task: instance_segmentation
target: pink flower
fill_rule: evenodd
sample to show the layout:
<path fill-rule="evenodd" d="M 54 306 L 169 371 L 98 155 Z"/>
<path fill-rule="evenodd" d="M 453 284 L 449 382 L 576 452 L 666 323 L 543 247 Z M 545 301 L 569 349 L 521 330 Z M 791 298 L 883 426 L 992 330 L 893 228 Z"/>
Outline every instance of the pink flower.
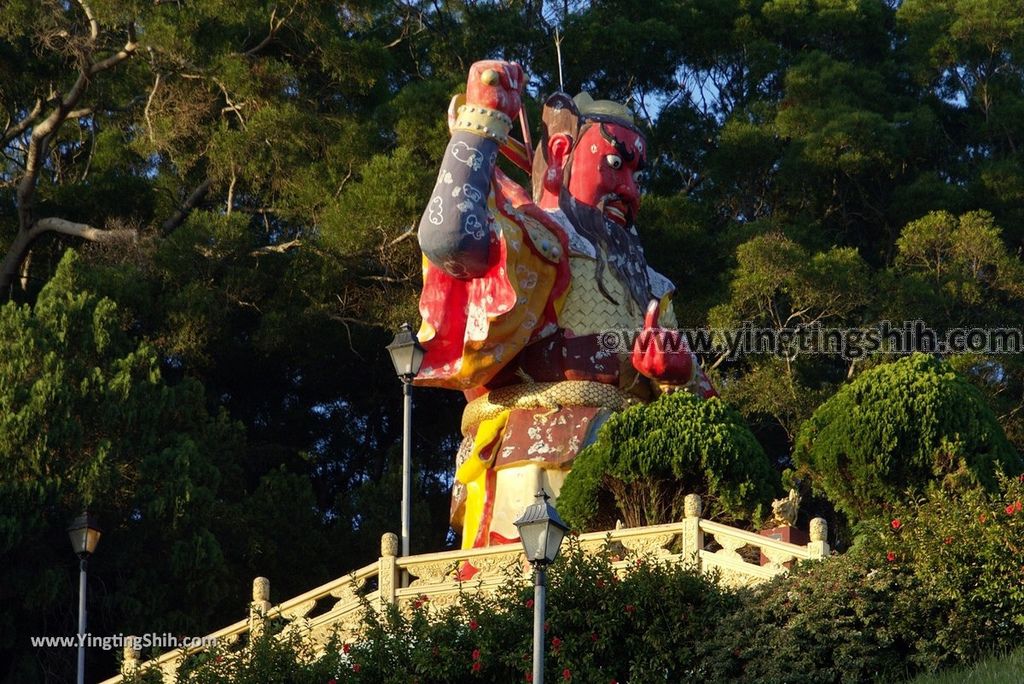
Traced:
<path fill-rule="evenodd" d="M 567 681 L 571 680 L 572 676 L 571 670 L 567 668 L 566 667 L 563 671 L 562 676 L 563 676 L 563 680 Z"/>
<path fill-rule="evenodd" d="M 534 601 L 531 597 L 531 599 L 527 599 L 525 603 L 525 607 L 529 609 L 532 609 L 534 605 Z"/>
<path fill-rule="evenodd" d="M 472 668 L 471 668 L 473 672 L 479 672 L 482 668 L 482 664 L 478 661 L 473 663 Z"/>
<path fill-rule="evenodd" d="M 559 650 L 562 644 L 562 640 L 557 636 L 552 638 L 551 643 L 552 649 L 555 653 Z"/>
<path fill-rule="evenodd" d="M 1007 514 L 1012 516 L 1015 512 L 1016 510 L 1014 504 L 1010 504 L 1006 507 L 1005 511 Z"/>
<path fill-rule="evenodd" d="M 896 560 L 896 554 L 892 551 L 888 551 L 886 555 L 886 559 L 888 562 L 892 562 Z"/>
<path fill-rule="evenodd" d="M 898 530 L 901 528 L 902 524 L 901 520 L 898 518 L 891 520 L 891 526 L 893 530 Z"/>
<path fill-rule="evenodd" d="M 481 653 L 479 649 L 474 649 L 472 652 L 471 656 L 473 661 L 477 661 L 481 658 Z"/>

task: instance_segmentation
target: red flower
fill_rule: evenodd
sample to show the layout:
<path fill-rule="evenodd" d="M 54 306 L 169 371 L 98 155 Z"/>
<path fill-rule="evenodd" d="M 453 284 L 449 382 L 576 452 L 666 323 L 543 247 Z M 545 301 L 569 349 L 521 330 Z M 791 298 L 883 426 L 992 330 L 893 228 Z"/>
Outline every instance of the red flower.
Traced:
<path fill-rule="evenodd" d="M 1009 504 L 1005 509 L 1006 514 L 1012 516 L 1015 512 L 1016 510 L 1014 504 Z"/>
<path fill-rule="evenodd" d="M 479 649 L 474 649 L 472 652 L 471 656 L 473 661 L 477 661 L 481 658 L 481 653 Z"/>
<path fill-rule="evenodd" d="M 600 579 L 597 579 L 595 585 L 599 588 L 604 588 L 605 584 L 603 580 L 599 578 Z"/>
<path fill-rule="evenodd" d="M 472 619 L 469 622 L 469 626 L 470 630 L 474 631 L 478 629 L 479 625 L 477 621 L 478 620 Z"/>
<path fill-rule="evenodd" d="M 563 670 L 562 677 L 563 675 L 563 680 L 567 681 L 571 680 L 572 674 L 570 670 L 571 669 L 566 668 Z"/>
<path fill-rule="evenodd" d="M 946 537 L 943 541 L 944 544 L 948 545 L 952 543 L 953 539 L 953 537 Z"/>
<path fill-rule="evenodd" d="M 559 650 L 562 644 L 562 640 L 557 636 L 552 638 L 551 643 L 552 649 L 555 653 Z"/>
<path fill-rule="evenodd" d="M 528 682 L 532 682 L 533 680 L 533 676 L 531 672 L 527 672 L 525 675 L 525 681 Z"/>
<path fill-rule="evenodd" d="M 987 521 L 987 516 L 983 513 L 981 514 L 980 514 L 978 519 L 981 524 L 983 524 Z"/>
<path fill-rule="evenodd" d="M 333 678 L 329 680 L 328 680 L 326 684 L 337 684 L 337 680 Z"/>
<path fill-rule="evenodd" d="M 891 520 L 891 526 L 893 530 L 898 530 L 901 528 L 902 524 L 901 520 L 898 518 Z"/>
<path fill-rule="evenodd" d="M 896 560 L 896 554 L 892 551 L 888 551 L 886 555 L 886 558 L 888 562 L 892 562 Z"/>
<path fill-rule="evenodd" d="M 352 665 L 352 670 L 357 673 L 361 671 L 361 666 L 359 663 L 355 663 L 353 664 Z"/>
<path fill-rule="evenodd" d="M 635 606 L 631 604 L 627 604 L 624 609 L 628 613 L 633 613 L 635 610 Z"/>
<path fill-rule="evenodd" d="M 598 640 L 598 636 L 596 633 L 592 633 L 591 636 L 591 638 L 593 642 L 597 642 Z"/>
<path fill-rule="evenodd" d="M 550 627 L 549 622 L 545 620 L 543 628 L 545 633 L 546 633 L 549 631 Z"/>
<path fill-rule="evenodd" d="M 223 656 L 221 655 L 217 655 L 215 658 L 215 662 L 218 663 L 224 662 L 223 661 Z"/>
<path fill-rule="evenodd" d="M 1021 512 L 1024 507 L 1024 505 L 1020 500 L 1016 500 L 1018 501 L 1015 501 L 1013 505 L 1014 505 L 1015 512 Z"/>
<path fill-rule="evenodd" d="M 482 668 L 482 664 L 478 661 L 479 662 L 474 662 L 472 666 L 472 671 L 475 672 L 479 672 Z"/>
<path fill-rule="evenodd" d="M 346 643 L 344 643 L 342 647 L 343 653 L 347 655 L 350 651 L 350 644 Z"/>
<path fill-rule="evenodd" d="M 1019 475 L 1018 479 L 1020 482 L 1024 482 L 1024 473 L 1023 473 Z"/>
<path fill-rule="evenodd" d="M 532 609 L 534 605 L 534 601 L 531 597 L 531 599 L 527 599 L 525 603 L 525 607 L 529 609 Z"/>

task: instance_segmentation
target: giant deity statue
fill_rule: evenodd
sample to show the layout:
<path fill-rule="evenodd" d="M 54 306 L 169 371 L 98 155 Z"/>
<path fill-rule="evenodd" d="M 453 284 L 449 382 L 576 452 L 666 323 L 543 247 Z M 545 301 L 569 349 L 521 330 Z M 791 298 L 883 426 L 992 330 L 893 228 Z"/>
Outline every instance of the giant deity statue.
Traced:
<path fill-rule="evenodd" d="M 456 96 L 449 111 L 450 139 L 433 193 L 419 224 L 419 240 L 423 255 L 422 325 L 418 336 L 427 353 L 415 384 L 462 390 L 468 402 L 464 412 L 452 503 L 452 525 L 462 530 L 464 548 L 512 542 L 519 538 L 514 523 L 541 487 L 555 499 L 577 453 L 595 439 L 598 428 L 614 412 L 681 388 L 706 398 L 716 393 L 679 335 L 669 299 L 675 286 L 648 266 L 634 224 L 640 202 L 637 179 L 647 160 L 646 141 L 627 108 L 617 103 L 555 93 L 543 107 L 539 145 L 528 168 L 529 149 L 508 138 L 513 122 L 520 114 L 524 76 L 519 64 L 484 60 L 471 66 L 465 97 Z M 532 196 L 497 168 L 499 152 L 531 171 Z M 638 336 L 636 345 L 620 343 L 632 331 Z"/>

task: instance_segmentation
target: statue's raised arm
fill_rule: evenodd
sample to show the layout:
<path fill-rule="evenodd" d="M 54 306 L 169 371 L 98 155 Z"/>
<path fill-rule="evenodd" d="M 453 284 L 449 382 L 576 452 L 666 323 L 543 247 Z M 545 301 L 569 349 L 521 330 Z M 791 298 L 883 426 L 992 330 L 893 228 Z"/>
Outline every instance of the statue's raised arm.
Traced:
<path fill-rule="evenodd" d="M 487 198 L 493 178 L 500 145 L 507 141 L 513 121 L 520 114 L 523 73 L 518 64 L 492 60 L 473 63 L 469 73 L 465 103 L 453 113 L 452 133 L 433 192 L 419 224 L 419 242 L 424 255 L 435 265 L 454 277 L 479 277 L 485 273 L 491 259 L 492 237 L 490 227 L 492 220 L 487 207 Z"/>

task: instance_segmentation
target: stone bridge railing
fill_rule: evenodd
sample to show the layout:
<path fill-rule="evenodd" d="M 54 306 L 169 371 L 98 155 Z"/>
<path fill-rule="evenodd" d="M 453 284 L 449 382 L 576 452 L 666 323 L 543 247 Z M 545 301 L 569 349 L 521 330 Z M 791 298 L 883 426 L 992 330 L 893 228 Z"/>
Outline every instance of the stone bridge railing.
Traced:
<path fill-rule="evenodd" d="M 347 641 L 357 639 L 367 606 L 408 608 L 427 597 L 432 607 L 456 604 L 461 594 L 489 591 L 519 573 L 527 582 L 531 571 L 518 544 L 399 557 L 397 536 L 391 533 L 383 535 L 380 559 L 371 564 L 275 606 L 269 600 L 269 579 L 259 577 L 253 581 L 253 599 L 248 617 L 208 635 L 204 643 L 214 642 L 229 649 L 242 649 L 270 623 L 284 623 L 281 638 L 297 633 L 318 649 L 334 634 Z M 701 518 L 701 498 L 695 494 L 685 498 L 685 517 L 681 522 L 637 528 L 626 528 L 580 535 L 579 542 L 584 551 L 598 551 L 608 543 L 622 550 L 615 568 L 625 571 L 631 554 L 694 566 L 702 572 L 718 572 L 724 584 L 738 586 L 755 584 L 785 572 L 792 561 L 824 558 L 829 555 L 826 521 L 818 517 L 810 522 L 810 543 L 802 545 L 791 544 Z M 142 669 L 159 669 L 166 683 L 171 684 L 184 661 L 203 648 L 177 649 L 142 663 L 139 651 L 126 645 L 121 673 L 99 684 L 121 683 L 123 675 Z M 467 561 L 479 570 L 469 582 L 459 582 L 457 570 Z"/>

